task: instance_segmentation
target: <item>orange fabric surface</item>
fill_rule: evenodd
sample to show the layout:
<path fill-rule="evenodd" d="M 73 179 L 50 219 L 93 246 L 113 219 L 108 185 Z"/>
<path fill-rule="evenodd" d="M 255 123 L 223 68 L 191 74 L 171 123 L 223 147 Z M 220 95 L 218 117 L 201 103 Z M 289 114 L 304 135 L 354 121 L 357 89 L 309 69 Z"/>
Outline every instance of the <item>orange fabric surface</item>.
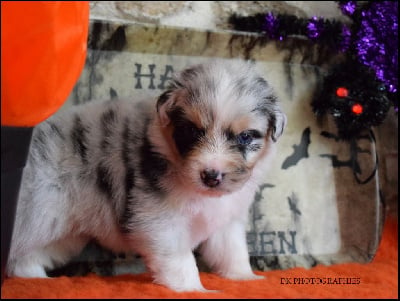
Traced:
<path fill-rule="evenodd" d="M 256 274 L 265 275 L 266 279 L 251 281 L 233 281 L 221 278 L 213 274 L 201 273 L 201 280 L 206 288 L 220 291 L 215 293 L 200 293 L 196 292 L 182 293 L 173 292 L 161 286 L 152 284 L 149 274 L 133 275 L 126 275 L 111 277 L 101 277 L 93 274 L 83 277 L 62 277 L 50 279 L 23 279 L 11 278 L 5 279 L 2 288 L 2 298 L 143 298 L 228 298 L 342 298 L 398 298 L 398 220 L 391 219 L 386 222 L 382 241 L 373 262 L 366 264 L 351 263 L 328 266 L 319 265 L 311 269 L 298 268 L 282 271 L 258 272 Z M 284 284 L 288 278 L 311 278 L 352 278 L 353 284 Z"/>
<path fill-rule="evenodd" d="M 89 20 L 89 3 L 81 1 L 1 1 L 1 124 L 8 126 L 34 126 L 56 112 L 66 100 L 79 77 L 85 63 Z"/>

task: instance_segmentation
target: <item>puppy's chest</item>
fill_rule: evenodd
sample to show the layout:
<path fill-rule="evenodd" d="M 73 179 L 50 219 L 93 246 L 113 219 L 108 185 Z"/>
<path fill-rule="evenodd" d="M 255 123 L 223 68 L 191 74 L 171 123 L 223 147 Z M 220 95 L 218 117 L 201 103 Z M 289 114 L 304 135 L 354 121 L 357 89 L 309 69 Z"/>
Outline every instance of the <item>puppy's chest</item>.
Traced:
<path fill-rule="evenodd" d="M 201 204 L 192 205 L 190 209 L 186 212 L 190 229 L 190 238 L 194 248 L 199 243 L 205 240 L 216 231 L 229 224 L 231 220 L 237 218 L 240 213 L 240 210 L 235 203 L 225 199 L 223 200 L 217 200 L 210 199 L 201 201 Z"/>

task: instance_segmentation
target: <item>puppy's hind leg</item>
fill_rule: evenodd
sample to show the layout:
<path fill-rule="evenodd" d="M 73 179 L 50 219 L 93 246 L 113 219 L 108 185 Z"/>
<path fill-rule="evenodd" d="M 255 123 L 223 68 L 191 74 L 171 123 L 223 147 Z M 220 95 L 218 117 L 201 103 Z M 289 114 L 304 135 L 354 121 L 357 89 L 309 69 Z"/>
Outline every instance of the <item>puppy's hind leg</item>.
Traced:
<path fill-rule="evenodd" d="M 223 277 L 231 279 L 242 280 L 250 280 L 261 279 L 265 277 L 254 274 L 251 268 L 246 240 L 245 227 L 245 222 L 237 220 L 227 225 L 226 226 L 210 236 L 200 247 L 200 252 L 205 262 L 217 273 Z"/>
<path fill-rule="evenodd" d="M 46 253 L 39 249 L 40 250 L 33 251 L 26 255 L 22 256 L 18 258 L 12 259 L 9 260 L 7 266 L 7 272 L 8 276 L 12 277 L 35 278 L 46 278 L 47 276 L 45 269 L 46 266 L 52 266 L 52 262 L 50 257 Z"/>
<path fill-rule="evenodd" d="M 17 258 L 12 258 L 8 261 L 7 268 L 7 272 L 8 276 L 12 276 L 28 278 L 47 278 L 46 270 L 52 269 L 65 263 L 73 256 L 79 254 L 88 241 L 85 237 L 75 237 L 57 241 L 50 244 L 45 247 L 33 250 L 28 253 Z"/>

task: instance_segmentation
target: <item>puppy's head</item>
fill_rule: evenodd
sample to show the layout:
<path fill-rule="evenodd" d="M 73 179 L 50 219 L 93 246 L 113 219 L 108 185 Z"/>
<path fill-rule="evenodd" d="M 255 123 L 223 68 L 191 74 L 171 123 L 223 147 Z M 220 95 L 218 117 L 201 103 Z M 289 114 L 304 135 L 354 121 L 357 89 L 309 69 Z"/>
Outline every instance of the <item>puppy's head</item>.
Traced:
<path fill-rule="evenodd" d="M 243 62 L 228 63 L 215 60 L 212 64 L 197 65 L 184 70 L 175 76 L 169 88 L 159 97 L 157 105 L 158 120 L 172 154 L 170 160 L 174 163 L 181 182 L 188 188 L 199 193 L 209 195 L 220 195 L 230 193 L 241 188 L 249 178 L 254 167 L 261 158 L 266 155 L 269 144 L 275 142 L 282 133 L 286 123 L 286 117 L 281 110 L 272 89 L 265 80 L 256 73 L 251 63 Z"/>

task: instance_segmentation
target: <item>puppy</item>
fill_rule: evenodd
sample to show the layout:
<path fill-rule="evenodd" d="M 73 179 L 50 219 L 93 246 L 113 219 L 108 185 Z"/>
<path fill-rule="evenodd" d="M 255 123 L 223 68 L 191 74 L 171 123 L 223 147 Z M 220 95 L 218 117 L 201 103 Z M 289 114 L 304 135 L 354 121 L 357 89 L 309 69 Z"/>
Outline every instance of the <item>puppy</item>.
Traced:
<path fill-rule="evenodd" d="M 251 62 L 214 62 L 190 67 L 175 75 L 168 88 L 157 100 L 140 102 L 116 100 L 100 103 L 90 103 L 53 116 L 35 128 L 29 154 L 22 181 L 7 271 L 9 276 L 32 277 L 46 277 L 46 271 L 64 263 L 82 250 L 89 240 L 94 239 L 104 247 L 116 252 L 134 251 L 141 254 L 155 281 L 176 291 L 205 290 L 201 284 L 193 250 L 198 247 L 204 261 L 219 275 L 232 279 L 255 279 L 259 277 L 253 273 L 250 265 L 245 233 L 249 208 L 256 190 L 263 179 L 274 143 L 282 133 L 286 123 L 286 118 L 270 85 L 256 73 Z"/>

